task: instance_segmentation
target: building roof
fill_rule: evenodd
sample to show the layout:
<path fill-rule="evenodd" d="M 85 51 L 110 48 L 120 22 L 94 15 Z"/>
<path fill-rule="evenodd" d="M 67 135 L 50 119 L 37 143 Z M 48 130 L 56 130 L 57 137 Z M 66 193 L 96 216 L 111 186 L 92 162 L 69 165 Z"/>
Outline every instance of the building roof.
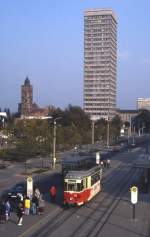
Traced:
<path fill-rule="evenodd" d="M 24 82 L 24 85 L 27 85 L 25 86 L 30 85 L 30 81 L 28 77 L 27 76 Z"/>
<path fill-rule="evenodd" d="M 81 179 L 85 177 L 89 176 L 94 173 L 98 171 L 99 170 L 101 170 L 101 166 L 96 166 L 88 170 L 74 171 L 70 171 L 66 174 L 65 179 Z"/>
<path fill-rule="evenodd" d="M 117 112 L 122 113 L 138 113 L 138 110 L 134 110 L 132 109 L 133 110 L 126 109 L 128 110 L 123 109 L 125 110 L 118 109 Z"/>
<path fill-rule="evenodd" d="M 99 15 L 112 15 L 114 19 L 116 22 L 117 24 L 117 17 L 115 13 L 114 13 L 112 9 L 108 8 L 102 8 L 98 9 L 100 8 L 97 8 L 93 9 L 88 9 L 84 11 L 84 16 L 88 16 Z"/>

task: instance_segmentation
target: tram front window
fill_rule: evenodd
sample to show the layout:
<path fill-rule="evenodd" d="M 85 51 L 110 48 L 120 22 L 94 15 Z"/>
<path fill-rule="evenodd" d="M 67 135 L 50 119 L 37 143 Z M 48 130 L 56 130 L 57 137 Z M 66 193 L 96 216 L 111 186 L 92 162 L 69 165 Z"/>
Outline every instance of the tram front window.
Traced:
<path fill-rule="evenodd" d="M 74 183 L 68 183 L 68 191 L 78 191 L 76 190 L 77 188 L 75 183 Z"/>

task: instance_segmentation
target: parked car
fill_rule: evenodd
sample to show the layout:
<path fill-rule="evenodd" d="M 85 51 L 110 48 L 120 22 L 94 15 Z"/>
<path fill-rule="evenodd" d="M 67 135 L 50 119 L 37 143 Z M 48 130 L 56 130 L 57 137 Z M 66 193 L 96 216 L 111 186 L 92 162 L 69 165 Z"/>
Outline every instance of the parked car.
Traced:
<path fill-rule="evenodd" d="M 6 165 L 1 163 L 0 164 L 0 169 L 5 169 L 6 167 Z"/>
<path fill-rule="evenodd" d="M 21 194 L 24 195 L 26 191 L 25 184 L 16 184 L 15 186 L 8 190 L 8 196 L 12 199 L 16 199 L 20 193 Z"/>

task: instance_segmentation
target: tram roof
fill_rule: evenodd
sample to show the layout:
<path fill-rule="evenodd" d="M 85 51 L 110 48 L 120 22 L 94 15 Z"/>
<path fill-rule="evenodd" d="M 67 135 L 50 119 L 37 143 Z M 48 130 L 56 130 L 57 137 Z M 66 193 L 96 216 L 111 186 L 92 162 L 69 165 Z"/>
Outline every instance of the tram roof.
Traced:
<path fill-rule="evenodd" d="M 96 171 L 101 169 L 101 166 L 94 166 L 94 167 L 88 170 L 73 171 L 68 171 L 68 172 L 65 177 L 65 179 L 81 179 L 85 177 L 90 176 L 92 172 L 93 174 L 94 170 L 96 173 Z"/>
<path fill-rule="evenodd" d="M 85 152 L 79 151 L 81 152 L 77 152 L 71 153 L 67 155 L 65 155 L 67 156 L 63 158 L 62 163 L 62 164 L 73 163 L 82 161 L 87 160 L 91 160 L 89 161 L 93 160 L 93 162 L 96 158 L 96 152 Z M 100 152 L 100 156 L 106 155 L 109 154 L 109 150 L 107 149 L 103 149 L 105 150 L 98 151 Z"/>
<path fill-rule="evenodd" d="M 69 156 L 63 159 L 62 163 L 70 163 L 79 162 L 83 160 L 85 160 L 94 159 L 95 157 L 91 155 L 90 157 L 90 155 L 80 156 L 78 153 L 77 155 Z"/>

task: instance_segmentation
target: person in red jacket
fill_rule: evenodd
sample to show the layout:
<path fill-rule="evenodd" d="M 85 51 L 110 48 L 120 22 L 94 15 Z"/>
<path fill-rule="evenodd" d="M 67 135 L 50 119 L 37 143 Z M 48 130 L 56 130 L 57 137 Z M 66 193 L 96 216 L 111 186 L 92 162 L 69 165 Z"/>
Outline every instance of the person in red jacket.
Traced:
<path fill-rule="evenodd" d="M 53 186 L 55 185 L 51 186 L 50 191 L 49 189 L 50 193 L 51 201 L 54 202 L 55 202 L 57 190 L 55 186 Z"/>

